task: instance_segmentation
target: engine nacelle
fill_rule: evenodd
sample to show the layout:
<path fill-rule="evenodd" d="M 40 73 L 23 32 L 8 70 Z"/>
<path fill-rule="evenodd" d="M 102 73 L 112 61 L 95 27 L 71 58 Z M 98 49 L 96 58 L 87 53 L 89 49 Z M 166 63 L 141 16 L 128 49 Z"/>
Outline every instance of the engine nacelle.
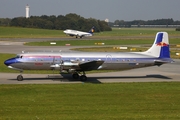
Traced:
<path fill-rule="evenodd" d="M 79 63 L 74 63 L 70 61 L 66 61 L 62 63 L 61 66 L 63 70 L 68 70 L 73 69 L 77 68 L 75 69 L 79 68 Z"/>
<path fill-rule="evenodd" d="M 69 73 L 73 73 L 77 70 L 73 69 L 70 69 L 66 71 Z"/>

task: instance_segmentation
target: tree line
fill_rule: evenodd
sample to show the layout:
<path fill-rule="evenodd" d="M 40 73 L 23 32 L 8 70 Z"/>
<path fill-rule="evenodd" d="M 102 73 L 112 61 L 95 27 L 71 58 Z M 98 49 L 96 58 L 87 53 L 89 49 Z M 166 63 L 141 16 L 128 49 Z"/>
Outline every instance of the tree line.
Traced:
<path fill-rule="evenodd" d="M 142 20 L 135 20 L 131 21 L 117 20 L 113 21 L 115 22 L 111 22 L 108 24 L 112 27 L 114 26 L 123 27 L 130 27 L 134 25 L 138 26 L 145 25 L 168 25 L 166 26 L 171 25 L 180 25 L 180 21 L 175 21 L 171 18 L 169 19 L 163 19 L 149 20 L 146 21 Z"/>
<path fill-rule="evenodd" d="M 56 15 L 46 16 L 48 15 L 36 16 L 32 16 L 29 18 L 21 17 L 11 18 L 13 19 L 7 18 L 0 18 L 0 26 L 10 26 L 23 27 L 32 28 L 51 29 L 59 30 L 72 29 L 84 31 L 88 31 L 93 25 L 95 27 L 95 31 L 97 32 L 104 31 L 110 31 L 112 30 L 111 27 L 116 27 L 114 26 L 121 27 L 131 27 L 135 26 L 139 27 L 145 25 L 163 25 L 167 26 L 174 25 L 180 26 L 180 21 L 175 21 L 171 18 L 169 19 L 165 19 L 147 20 L 148 21 L 140 20 L 127 21 L 121 20 L 115 20 L 114 22 L 110 22 L 108 23 L 104 21 L 95 19 L 93 18 L 89 18 L 87 19 L 76 14 L 72 13 L 65 15 L 54 16 Z M 180 29 L 178 26 L 179 29 L 178 30 Z"/>
<path fill-rule="evenodd" d="M 57 16 L 53 15 L 49 16 L 45 15 L 39 16 L 30 16 L 30 18 L 21 17 L 17 17 L 12 19 L 6 18 L 1 18 L 0 21 L 0 26 L 14 26 L 18 27 L 35 28 L 46 29 L 59 30 L 72 29 L 84 31 L 87 31 L 94 26 L 96 32 L 105 31 L 110 31 L 112 30 L 110 26 L 109 26 L 107 22 L 99 20 L 97 20 L 93 18 L 89 18 L 87 19 L 76 14 L 71 13 L 64 16 L 62 15 Z"/>

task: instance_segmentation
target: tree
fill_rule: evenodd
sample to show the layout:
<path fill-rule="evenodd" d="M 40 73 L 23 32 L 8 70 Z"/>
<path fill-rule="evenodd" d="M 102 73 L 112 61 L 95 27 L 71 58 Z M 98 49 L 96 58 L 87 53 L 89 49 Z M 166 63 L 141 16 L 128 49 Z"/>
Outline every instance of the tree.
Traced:
<path fill-rule="evenodd" d="M 89 31 L 89 29 L 93 26 L 95 27 L 97 31 L 111 30 L 111 29 L 105 21 L 95 20 L 97 19 L 91 18 L 87 18 L 89 19 L 84 18 L 79 15 L 72 13 L 66 15 L 65 16 L 61 15 L 57 16 L 57 17 L 53 15 L 49 16 L 45 15 L 39 16 L 32 16 L 29 18 L 28 19 L 24 17 L 14 18 L 13 18 L 11 22 L 11 26 L 28 27 L 36 28 L 47 29 L 55 29 L 59 30 L 72 29 L 84 31 Z"/>
<path fill-rule="evenodd" d="M 0 26 L 9 26 L 11 22 L 11 19 L 9 18 L 0 18 Z"/>

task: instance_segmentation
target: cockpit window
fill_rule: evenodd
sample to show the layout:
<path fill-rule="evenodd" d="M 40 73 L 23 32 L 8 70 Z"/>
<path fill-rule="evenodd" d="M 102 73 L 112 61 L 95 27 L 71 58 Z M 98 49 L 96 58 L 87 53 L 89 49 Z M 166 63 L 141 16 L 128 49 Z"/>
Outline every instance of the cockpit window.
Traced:
<path fill-rule="evenodd" d="M 16 58 L 20 58 L 19 54 L 18 56 L 17 54 Z"/>
<path fill-rule="evenodd" d="M 24 56 L 20 55 L 17 55 L 16 58 L 22 58 Z"/>

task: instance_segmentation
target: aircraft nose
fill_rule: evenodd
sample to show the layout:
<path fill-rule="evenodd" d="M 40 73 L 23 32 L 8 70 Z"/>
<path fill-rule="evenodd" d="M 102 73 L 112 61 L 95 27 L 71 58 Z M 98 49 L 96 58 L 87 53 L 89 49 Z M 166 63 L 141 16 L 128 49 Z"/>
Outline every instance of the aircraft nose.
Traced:
<path fill-rule="evenodd" d="M 5 65 L 8 66 L 11 64 L 16 63 L 16 59 L 14 58 L 10 59 L 9 59 L 5 61 L 4 62 Z"/>

